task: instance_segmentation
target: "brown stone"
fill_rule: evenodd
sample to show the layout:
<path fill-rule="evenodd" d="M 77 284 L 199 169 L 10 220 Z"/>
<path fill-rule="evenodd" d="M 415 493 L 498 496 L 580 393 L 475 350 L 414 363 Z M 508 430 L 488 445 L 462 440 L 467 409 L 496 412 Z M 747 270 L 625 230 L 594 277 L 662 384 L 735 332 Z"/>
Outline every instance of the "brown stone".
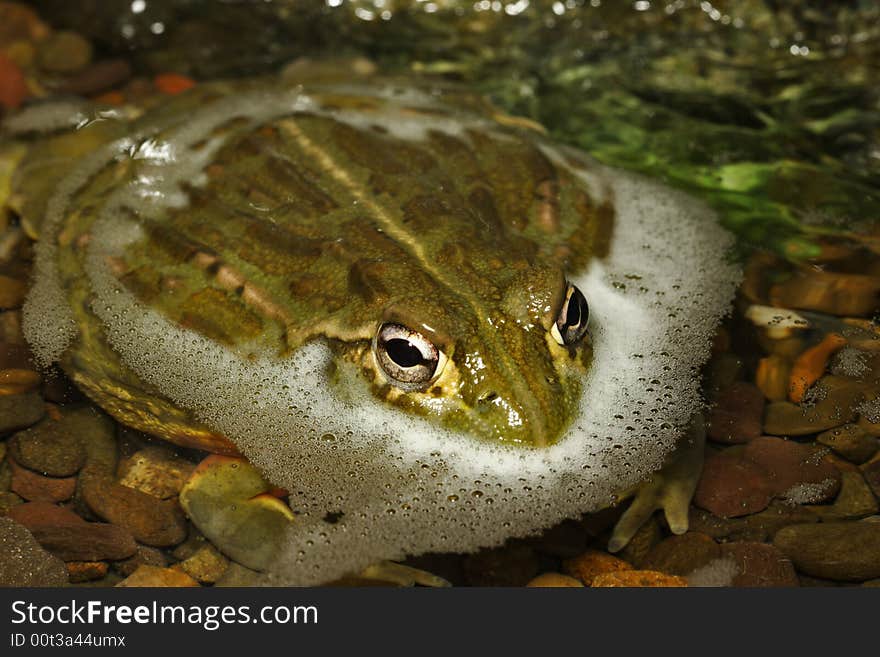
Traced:
<path fill-rule="evenodd" d="M 668 537 L 656 546 L 648 555 L 642 565 L 645 569 L 659 571 L 672 575 L 685 576 L 721 557 L 721 548 L 712 538 L 707 535 L 692 531 L 681 535 Z"/>
<path fill-rule="evenodd" d="M 85 452 L 78 438 L 66 430 L 63 416 L 61 421 L 48 419 L 30 428 L 15 434 L 9 441 L 10 452 L 15 460 L 25 467 L 45 475 L 55 477 L 68 477 L 77 473 L 85 463 Z"/>
<path fill-rule="evenodd" d="M 46 477 L 21 466 L 13 458 L 6 458 L 12 471 L 11 490 L 26 500 L 34 502 L 61 502 L 69 499 L 73 496 L 76 486 L 76 477 L 59 478 Z"/>
<path fill-rule="evenodd" d="M 186 519 L 176 500 L 162 500 L 104 478 L 95 477 L 83 484 L 82 491 L 83 500 L 98 517 L 128 529 L 138 542 L 155 547 L 164 547 L 174 545 L 184 540 L 187 534 L 187 526 Z"/>
<path fill-rule="evenodd" d="M 740 457 L 722 454 L 710 456 L 706 459 L 701 478 L 696 490 L 693 501 L 696 506 L 707 510 L 718 516 L 729 518 L 752 514 L 761 511 L 767 507 L 772 497 L 773 487 L 768 478 L 767 473 L 753 462 Z"/>
<path fill-rule="evenodd" d="M 716 442 L 727 444 L 746 443 L 761 435 L 764 403 L 764 396 L 757 387 L 749 383 L 740 381 L 734 383 L 719 394 L 715 405 L 710 412 L 707 430 L 709 438 Z"/>
<path fill-rule="evenodd" d="M 179 568 L 198 581 L 204 583 L 215 583 L 224 573 L 229 565 L 229 560 L 220 553 L 212 546 L 206 545 L 187 559 L 174 566 Z"/>
<path fill-rule="evenodd" d="M 880 522 L 859 521 L 855 522 L 835 522 L 788 526 L 779 531 L 774 538 L 773 544 L 791 559 L 799 571 L 815 577 L 845 581 L 862 581 L 880 577 Z"/>
<path fill-rule="evenodd" d="M 778 501 L 771 503 L 767 509 L 756 514 L 737 518 L 722 518 L 692 506 L 689 516 L 689 526 L 691 531 L 705 534 L 717 540 L 763 542 L 770 540 L 778 530 L 788 525 L 818 522 L 818 516 L 807 508 L 785 502 Z"/>
<path fill-rule="evenodd" d="M 755 376 L 755 383 L 767 399 L 774 402 L 787 400 L 791 366 L 791 360 L 776 354 L 760 359 Z"/>
<path fill-rule="evenodd" d="M 199 586 L 198 582 L 182 571 L 170 568 L 163 568 L 147 565 L 141 565 L 127 578 L 116 585 L 120 587 L 195 587 Z"/>
<path fill-rule="evenodd" d="M 57 88 L 59 93 L 81 96 L 90 96 L 117 87 L 125 82 L 131 75 L 131 66 L 127 61 L 120 59 L 110 59 L 95 62 L 76 74 L 66 77 Z"/>
<path fill-rule="evenodd" d="M 535 577 L 538 572 L 539 563 L 537 555 L 532 548 L 518 543 L 499 548 L 484 550 L 466 557 L 463 564 L 466 581 L 473 586 L 522 586 Z"/>
<path fill-rule="evenodd" d="M 65 561 L 95 561 L 125 559 L 136 551 L 136 544 L 130 533 L 124 529 L 110 524 L 85 522 L 81 525 L 72 524 L 58 527 L 41 526 L 33 530 L 34 536 L 43 547 Z"/>
<path fill-rule="evenodd" d="M 16 368 L 9 368 L 0 370 L 0 395 L 13 394 L 20 394 L 34 390 L 40 385 L 42 378 L 36 371 L 30 369 Z"/>
<path fill-rule="evenodd" d="M 876 497 L 880 500 L 880 459 L 875 459 L 861 467 L 862 474 L 866 482 Z"/>
<path fill-rule="evenodd" d="M 869 315 L 877 309 L 880 292 L 880 278 L 858 274 L 845 274 L 825 271 L 813 268 L 799 270 L 788 280 L 773 286 L 770 291 L 770 300 L 773 305 L 798 309 L 811 310 L 834 315 L 860 317 Z"/>
<path fill-rule="evenodd" d="M 648 570 L 630 570 L 623 571 L 603 573 L 594 577 L 591 587 L 687 587 L 687 582 L 684 578 Z"/>
<path fill-rule="evenodd" d="M 113 566 L 118 573 L 124 577 L 128 577 L 130 575 L 142 565 L 148 565 L 163 568 L 168 565 L 168 560 L 164 553 L 159 549 L 146 546 L 138 545 L 135 554 L 128 558 L 123 560 L 114 562 Z"/>
<path fill-rule="evenodd" d="M 840 488 L 840 472 L 822 458 L 824 451 L 818 448 L 779 438 L 766 436 L 752 441 L 743 452 L 742 457 L 756 464 L 769 475 L 772 493 L 799 501 L 819 502 L 833 498 Z"/>
<path fill-rule="evenodd" d="M 100 579 L 106 576 L 109 568 L 107 563 L 102 561 L 73 561 L 66 564 L 70 583 L 81 583 Z"/>
<path fill-rule="evenodd" d="M 768 404 L 765 410 L 764 433 L 780 436 L 802 436 L 822 432 L 854 421 L 858 415 L 858 408 L 863 399 L 863 390 L 851 381 L 838 377 L 826 376 L 817 383 L 813 390 L 819 398 L 815 403 L 798 405 L 788 402 L 775 402 Z"/>
<path fill-rule="evenodd" d="M 576 557 L 563 561 L 563 572 L 581 581 L 585 586 L 590 586 L 595 577 L 601 574 L 633 569 L 632 565 L 619 558 L 599 550 L 588 550 Z"/>
<path fill-rule="evenodd" d="M 27 502 L 17 506 L 9 511 L 8 516 L 32 531 L 41 527 L 50 527 L 87 524 L 85 520 L 68 509 L 51 503 L 39 502 Z"/>
<path fill-rule="evenodd" d="M 35 390 L 26 393 L 7 395 L 0 395 L 0 433 L 22 429 L 34 424 L 44 417 L 46 411 L 43 400 Z"/>
<path fill-rule="evenodd" d="M 0 309 L 20 308 L 27 291 L 27 286 L 25 282 L 5 275 L 0 274 Z"/>
<path fill-rule="evenodd" d="M 799 586 L 799 582 L 792 562 L 774 546 L 763 543 L 751 542 L 734 542 L 721 545 L 722 558 L 730 559 L 736 564 L 737 572 L 730 585 L 737 587 L 788 587 Z"/>
<path fill-rule="evenodd" d="M 569 588 L 576 587 L 584 587 L 583 583 L 576 578 L 554 572 L 550 572 L 541 574 L 529 581 L 525 586 L 530 587 Z"/>
<path fill-rule="evenodd" d="M 164 447 L 152 446 L 138 451 L 120 464 L 120 484 L 140 491 L 160 499 L 176 497 L 195 468 L 195 465 L 175 455 L 171 450 Z"/>
<path fill-rule="evenodd" d="M 33 369 L 34 366 L 32 353 L 26 344 L 7 341 L 0 342 L 0 369 Z"/>
<path fill-rule="evenodd" d="M 807 525 L 794 525 L 780 529 L 772 543 L 788 556 L 799 571 L 815 577 L 845 581 L 860 581 L 880 577 L 880 522 L 867 522 L 863 520 L 858 522 L 832 522 Z"/>
<path fill-rule="evenodd" d="M 92 56 L 92 46 L 85 38 L 75 32 L 65 31 L 56 31 L 40 43 L 38 53 L 38 59 L 40 67 L 47 71 L 54 73 L 70 73 L 80 70 L 90 63 Z"/>
<path fill-rule="evenodd" d="M 835 452 L 851 462 L 858 464 L 864 463 L 877 453 L 879 447 L 877 438 L 868 434 L 864 429 L 857 424 L 846 424 L 837 428 L 826 431 L 817 436 L 816 441 L 831 448 Z"/>
<path fill-rule="evenodd" d="M 820 505 L 808 507 L 814 512 L 825 522 L 836 520 L 853 519 L 863 518 L 876 514 L 880 508 L 876 498 L 860 472 L 856 471 L 842 472 L 842 482 L 840 490 L 832 505 Z"/>
<path fill-rule="evenodd" d="M 0 494 L 0 516 L 9 515 L 10 511 L 14 508 L 21 505 L 24 501 L 17 494 L 7 491 L 2 491 Z"/>

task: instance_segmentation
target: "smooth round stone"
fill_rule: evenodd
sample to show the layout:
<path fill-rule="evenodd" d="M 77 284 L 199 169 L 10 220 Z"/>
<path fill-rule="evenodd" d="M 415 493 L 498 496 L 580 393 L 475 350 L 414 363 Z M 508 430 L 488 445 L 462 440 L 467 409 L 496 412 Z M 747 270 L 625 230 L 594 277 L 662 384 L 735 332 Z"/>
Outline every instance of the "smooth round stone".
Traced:
<path fill-rule="evenodd" d="M 862 466 L 861 468 L 862 474 L 866 482 L 876 497 L 880 500 L 880 459 L 877 459 Z"/>
<path fill-rule="evenodd" d="M 90 96 L 110 89 L 117 88 L 129 79 L 132 73 L 131 66 L 127 61 L 120 59 L 109 59 L 95 62 L 77 73 L 64 79 L 57 89 L 58 93 L 80 96 Z"/>
<path fill-rule="evenodd" d="M 0 516 L 9 515 L 12 510 L 24 503 L 23 499 L 15 493 L 8 491 L 0 491 Z"/>
<path fill-rule="evenodd" d="M 195 468 L 193 464 L 181 458 L 175 456 L 171 450 L 163 447 L 153 446 L 138 451 L 121 463 L 119 477 L 121 484 L 130 488 L 134 488 L 159 499 L 166 499 L 177 496 Z"/>
<path fill-rule="evenodd" d="M 164 552 L 156 548 L 140 545 L 138 545 L 135 554 L 123 560 L 115 561 L 113 564 L 114 570 L 124 577 L 130 576 L 136 569 L 142 565 L 148 565 L 163 568 L 168 565 L 168 559 Z"/>
<path fill-rule="evenodd" d="M 68 583 L 68 574 L 64 563 L 41 547 L 32 534 L 22 525 L 7 517 L 0 517 L 0 587 L 50 587 L 63 586 Z"/>
<path fill-rule="evenodd" d="M 554 572 L 550 572 L 541 574 L 529 581 L 526 585 L 527 587 L 552 588 L 575 588 L 584 586 L 581 581 L 573 577 Z"/>
<path fill-rule="evenodd" d="M 131 534 L 123 528 L 111 524 L 84 522 L 80 524 L 72 524 L 61 526 L 40 526 L 33 530 L 34 536 L 43 547 L 65 561 L 98 561 L 123 559 L 133 555 L 137 546 Z"/>
<path fill-rule="evenodd" d="M 771 303 L 775 306 L 816 311 L 823 313 L 841 316 L 867 316 L 876 310 L 880 301 L 880 278 L 861 274 L 849 274 L 824 271 L 814 268 L 801 270 L 785 281 L 773 286 L 770 292 Z"/>
<path fill-rule="evenodd" d="M 210 545 L 206 545 L 198 550 L 191 556 L 176 566 L 198 581 L 204 583 L 213 583 L 222 577 L 229 565 L 229 560 Z"/>
<path fill-rule="evenodd" d="M 740 381 L 732 384 L 720 393 L 710 413 L 707 429 L 707 435 L 713 441 L 725 444 L 747 443 L 761 435 L 764 404 L 764 396 L 757 387 L 749 383 Z"/>
<path fill-rule="evenodd" d="M 854 421 L 858 414 L 858 407 L 863 399 L 863 390 L 851 381 L 827 375 L 814 386 L 820 397 L 815 404 L 806 404 L 798 405 L 784 401 L 771 403 L 766 406 L 764 421 L 764 432 L 776 436 L 803 436 L 822 432 Z"/>
<path fill-rule="evenodd" d="M 742 457 L 758 465 L 769 475 L 773 494 L 787 497 L 797 492 L 796 487 L 800 487 L 809 496 L 808 502 L 815 503 L 834 498 L 840 487 L 840 472 L 832 465 L 823 460 L 821 449 L 780 438 L 765 436 L 754 440 L 745 447 Z"/>
<path fill-rule="evenodd" d="M 45 405 L 40 395 L 34 391 L 25 393 L 8 395 L 0 395 L 0 433 L 18 430 L 33 425 L 45 416 Z"/>
<path fill-rule="evenodd" d="M 602 574 L 627 570 L 633 570 L 633 566 L 622 559 L 598 550 L 588 550 L 576 557 L 566 560 L 563 564 L 563 572 L 579 580 L 586 586 L 590 586 L 594 578 Z"/>
<path fill-rule="evenodd" d="M 82 485 L 82 497 L 88 506 L 98 517 L 127 529 L 138 542 L 155 547 L 165 547 L 178 544 L 186 538 L 187 532 L 186 520 L 176 500 L 162 500 L 142 492 L 100 477 L 93 477 Z"/>
<path fill-rule="evenodd" d="M 25 282 L 15 278 L 0 274 L 0 309 L 6 309 L 17 308 L 21 306 L 27 291 L 27 286 Z"/>
<path fill-rule="evenodd" d="M 63 417 L 61 421 L 48 420 L 26 430 L 17 433 L 9 441 L 10 452 L 17 462 L 23 466 L 45 475 L 55 477 L 68 477 L 77 473 L 85 463 L 86 454 L 77 436 L 70 431 Z"/>
<path fill-rule="evenodd" d="M 754 463 L 741 457 L 721 454 L 711 456 L 706 459 L 700 481 L 695 492 L 693 503 L 697 506 L 725 518 L 730 518 L 752 514 L 765 510 L 773 496 L 773 486 L 764 470 Z"/>
<path fill-rule="evenodd" d="M 71 511 L 59 505 L 46 502 L 27 502 L 17 506 L 9 511 L 8 516 L 32 531 L 42 527 L 54 527 L 72 525 L 81 525 L 87 522 Z"/>
<path fill-rule="evenodd" d="M 684 578 L 659 572 L 646 570 L 630 570 L 605 573 L 599 575 L 594 578 L 591 586 L 595 588 L 603 587 L 688 587 L 687 582 Z"/>
<path fill-rule="evenodd" d="M 721 548 L 710 536 L 696 532 L 690 531 L 681 535 L 668 537 L 653 548 L 641 565 L 646 569 L 660 571 L 671 575 L 686 576 L 698 569 L 721 557 Z"/>
<path fill-rule="evenodd" d="M 54 33 L 40 44 L 38 52 L 38 60 L 41 68 L 51 73 L 69 73 L 77 71 L 88 65 L 92 58 L 92 46 L 85 38 L 75 32 L 59 31 Z"/>
<path fill-rule="evenodd" d="M 737 518 L 723 518 L 697 508 L 692 508 L 689 514 L 689 523 L 690 531 L 705 534 L 717 540 L 766 542 L 780 529 L 791 525 L 818 522 L 818 516 L 805 507 L 784 502 L 772 502 L 767 509 L 755 514 Z"/>
<path fill-rule="evenodd" d="M 880 577 L 880 522 L 859 521 L 855 522 L 836 522 L 789 526 L 782 529 L 774 536 L 773 544 L 792 560 L 798 570 L 814 577 L 847 581 L 862 581 Z"/>
<path fill-rule="evenodd" d="M 864 518 L 877 513 L 880 508 L 872 491 L 861 474 L 857 471 L 847 471 L 842 473 L 842 480 L 841 489 L 832 505 L 820 505 L 809 507 L 824 521 Z"/>
<path fill-rule="evenodd" d="M 74 494 L 76 487 L 76 477 L 59 478 L 43 476 L 18 464 L 14 459 L 7 459 L 12 472 L 11 490 L 26 500 L 33 502 L 60 502 L 70 499 Z"/>
<path fill-rule="evenodd" d="M 799 586 L 799 581 L 792 562 L 778 549 L 771 545 L 754 542 L 734 542 L 720 545 L 722 559 L 730 559 L 736 566 L 736 572 L 730 584 L 736 587 L 788 587 Z"/>
<path fill-rule="evenodd" d="M 198 582 L 182 571 L 170 568 L 163 568 L 147 565 L 141 565 L 129 576 L 117 584 L 118 587 L 195 587 L 199 586 Z"/>
<path fill-rule="evenodd" d="M 92 477 L 106 477 L 115 475 L 118 459 L 117 441 L 115 435 L 115 424 L 103 413 L 90 406 L 85 406 L 64 414 L 64 421 L 71 433 L 78 436 L 86 454 L 85 464 L 79 474 L 79 479 L 81 483 Z"/>
<path fill-rule="evenodd" d="M 852 462 L 858 464 L 866 462 L 877 453 L 880 443 L 876 437 L 869 435 L 863 428 L 856 424 L 846 424 L 837 428 L 826 431 L 817 436 L 816 441 L 831 448 L 835 453 Z"/>
<path fill-rule="evenodd" d="M 75 561 L 66 563 L 70 583 L 82 583 L 101 579 L 107 575 L 109 568 L 108 562 L 98 561 Z"/>

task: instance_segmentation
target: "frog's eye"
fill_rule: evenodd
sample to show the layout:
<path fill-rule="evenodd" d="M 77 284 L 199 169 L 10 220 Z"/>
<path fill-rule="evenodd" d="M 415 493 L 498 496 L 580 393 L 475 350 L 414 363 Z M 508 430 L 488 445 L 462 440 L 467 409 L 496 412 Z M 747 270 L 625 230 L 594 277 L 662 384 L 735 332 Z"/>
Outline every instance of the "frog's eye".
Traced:
<path fill-rule="evenodd" d="M 423 335 L 400 324 L 387 323 L 380 326 L 373 343 L 373 349 L 376 360 L 387 377 L 397 386 L 407 390 L 416 390 L 424 387 L 434 379 L 442 370 L 442 362 L 446 362 L 443 353 Z"/>
<path fill-rule="evenodd" d="M 589 306 L 582 292 L 576 287 L 569 283 L 567 289 L 564 302 L 557 318 L 550 331 L 554 339 L 561 345 L 565 346 L 572 345 L 580 341 L 587 333 L 589 314 Z"/>

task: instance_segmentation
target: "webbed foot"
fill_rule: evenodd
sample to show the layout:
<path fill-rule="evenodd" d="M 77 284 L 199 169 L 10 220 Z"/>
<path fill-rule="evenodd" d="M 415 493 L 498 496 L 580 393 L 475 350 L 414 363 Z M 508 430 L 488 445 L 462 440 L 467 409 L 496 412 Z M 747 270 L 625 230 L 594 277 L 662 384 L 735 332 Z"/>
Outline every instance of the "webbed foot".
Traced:
<path fill-rule="evenodd" d="M 607 549 L 615 553 L 625 547 L 639 529 L 651 516 L 655 510 L 662 509 L 673 534 L 681 534 L 687 531 L 689 506 L 700 477 L 703 463 L 705 439 L 705 424 L 702 415 L 697 414 L 666 464 L 648 479 L 624 495 L 622 499 L 633 496 L 634 500 L 615 526 Z"/>

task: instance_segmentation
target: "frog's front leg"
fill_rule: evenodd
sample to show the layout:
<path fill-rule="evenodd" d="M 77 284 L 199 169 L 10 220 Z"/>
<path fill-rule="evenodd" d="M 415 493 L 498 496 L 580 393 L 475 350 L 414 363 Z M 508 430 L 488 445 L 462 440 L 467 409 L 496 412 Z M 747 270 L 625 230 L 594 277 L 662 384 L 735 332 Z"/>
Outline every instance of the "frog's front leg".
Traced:
<path fill-rule="evenodd" d="M 651 516 L 655 510 L 662 509 L 672 532 L 677 535 L 687 531 L 689 506 L 697 486 L 702 471 L 705 441 L 705 423 L 701 414 L 697 413 L 665 465 L 648 479 L 623 495 L 622 499 L 634 497 L 633 502 L 614 527 L 608 546 L 609 552 L 616 552 L 625 547 L 639 529 Z"/>

